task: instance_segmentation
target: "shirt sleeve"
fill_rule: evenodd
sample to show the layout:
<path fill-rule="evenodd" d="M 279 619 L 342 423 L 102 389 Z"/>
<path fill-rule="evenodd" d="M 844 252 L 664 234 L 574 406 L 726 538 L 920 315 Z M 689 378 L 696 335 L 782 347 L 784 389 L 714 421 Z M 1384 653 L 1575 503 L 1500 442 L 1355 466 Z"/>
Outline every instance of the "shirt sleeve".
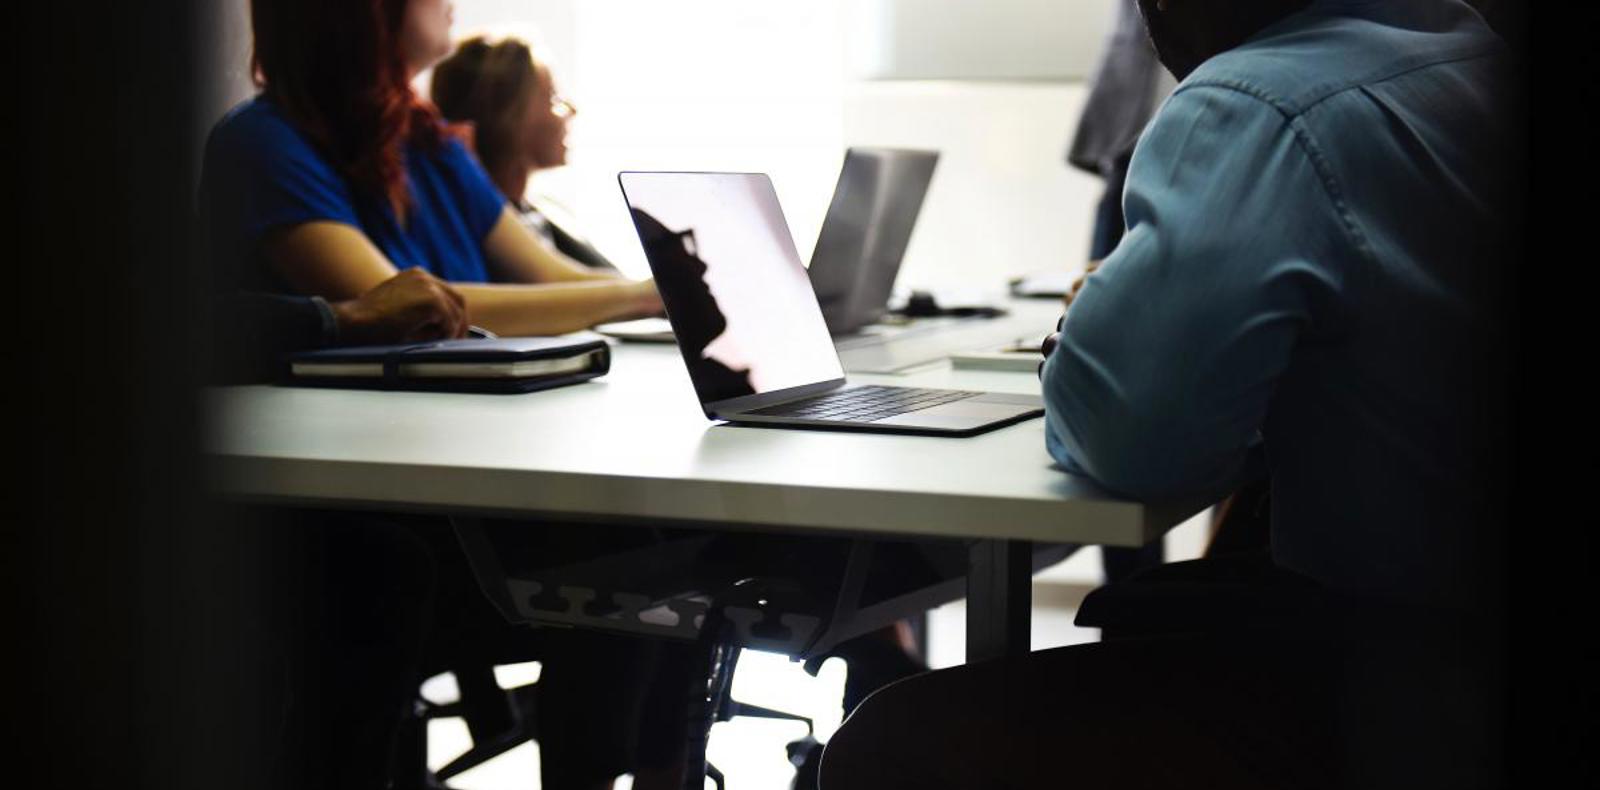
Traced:
<path fill-rule="evenodd" d="M 340 222 L 359 228 L 361 223 L 349 185 L 301 133 L 277 113 L 259 104 L 226 120 L 214 133 L 207 150 L 206 170 L 216 173 L 207 199 L 218 201 L 212 208 L 223 226 L 215 230 L 246 249 L 252 249 L 272 230 L 320 220 Z"/>
<path fill-rule="evenodd" d="M 328 346 L 337 340 L 337 328 L 330 306 L 317 298 L 246 292 L 218 294 L 211 301 L 210 325 L 214 331 L 208 339 L 212 356 L 208 379 L 214 383 L 240 383 L 272 380 L 283 368 L 284 353 Z"/>
<path fill-rule="evenodd" d="M 1088 279 L 1062 322 L 1060 342 L 1043 369 L 1048 452 L 1068 471 L 1086 474 L 1113 491 L 1143 499 L 1224 495 L 1250 474 L 1275 385 L 1299 342 L 1334 329 L 1329 307 L 1343 285 L 1330 256 L 1343 242 L 1341 227 L 1324 184 L 1286 117 L 1267 103 L 1229 88 L 1187 87 L 1166 103 L 1136 148 L 1123 198 L 1128 230 L 1120 245 Z"/>
<path fill-rule="evenodd" d="M 472 232 L 480 242 L 486 238 L 498 222 L 508 202 L 491 180 L 482 166 L 461 141 L 454 139 L 447 139 L 440 157 L 454 176 L 462 207 Z"/>

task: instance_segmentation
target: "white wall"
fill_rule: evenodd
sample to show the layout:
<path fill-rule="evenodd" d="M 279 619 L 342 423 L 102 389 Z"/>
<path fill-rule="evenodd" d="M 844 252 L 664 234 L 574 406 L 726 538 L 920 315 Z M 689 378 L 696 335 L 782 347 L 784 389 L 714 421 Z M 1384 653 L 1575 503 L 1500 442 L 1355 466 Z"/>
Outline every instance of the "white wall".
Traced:
<path fill-rule="evenodd" d="M 534 179 L 533 189 L 556 195 L 573 209 L 592 238 L 624 271 L 641 276 L 648 272 L 615 181 L 617 170 L 650 169 L 762 171 L 771 174 L 791 227 L 814 238 L 834 182 L 843 148 L 843 45 L 837 0 L 802 3 L 751 3 L 744 0 L 709 0 L 675 3 L 646 0 L 591 0 L 578 7 L 576 47 L 570 73 L 561 76 L 561 89 L 580 109 L 571 128 L 571 166 Z M 809 256 L 811 239 L 798 240 L 803 260 Z"/>
<path fill-rule="evenodd" d="M 849 4 L 852 17 L 849 34 L 852 73 L 862 79 L 946 79 L 1047 80 L 1082 79 L 1091 73 L 1105 32 L 1110 29 L 1115 9 L 1110 0 L 984 0 L 980 3 L 945 0 L 858 0 Z"/>
<path fill-rule="evenodd" d="M 1100 194 L 1099 179 L 1067 169 L 1062 158 L 1083 100 L 1085 86 L 1077 79 L 870 80 L 856 69 L 875 46 L 924 47 L 950 31 L 922 40 L 909 27 L 862 26 L 869 4 L 848 0 L 789 2 L 614 0 L 473 3 L 463 0 L 457 11 L 458 27 L 519 25 L 543 30 L 546 41 L 571 40 L 572 52 L 551 47 L 562 91 L 581 108 L 572 128 L 571 166 L 536 177 L 531 188 L 568 204 L 603 251 L 629 273 L 642 276 L 647 270 L 614 182 L 620 169 L 699 169 L 756 170 L 771 173 L 803 259 L 808 257 L 827 206 L 845 146 L 863 144 L 936 148 L 943 154 L 904 266 L 900 286 L 999 289 L 1007 277 L 1053 266 L 1080 267 L 1086 255 L 1093 206 Z M 962 51 L 975 76 L 990 77 L 973 62 L 971 41 L 1012 45 L 1019 25 L 1029 27 L 1041 48 L 1059 34 L 1070 59 L 1051 61 L 1060 72 L 1083 71 L 1096 55 L 1109 23 L 1110 2 L 1008 2 L 983 5 L 992 27 L 1012 30 L 991 40 L 980 30 Z M 946 12 L 924 14 L 951 24 L 975 19 L 964 0 L 918 0 L 922 13 L 941 5 Z"/>
<path fill-rule="evenodd" d="M 572 57 L 576 49 L 577 14 L 580 4 L 577 0 L 455 0 L 454 33 L 462 39 L 475 34 L 513 35 L 533 43 L 538 57 L 563 75 L 570 71 Z"/>
<path fill-rule="evenodd" d="M 1087 255 L 1093 208 L 1101 193 L 1101 180 L 1065 166 L 1064 152 L 1085 96 L 1083 83 L 917 82 L 865 82 L 852 85 L 845 98 L 846 144 L 900 145 L 938 149 L 942 155 L 909 248 L 900 281 L 902 285 L 950 290 L 999 288 L 1007 277 L 1056 266 L 1081 267 Z"/>

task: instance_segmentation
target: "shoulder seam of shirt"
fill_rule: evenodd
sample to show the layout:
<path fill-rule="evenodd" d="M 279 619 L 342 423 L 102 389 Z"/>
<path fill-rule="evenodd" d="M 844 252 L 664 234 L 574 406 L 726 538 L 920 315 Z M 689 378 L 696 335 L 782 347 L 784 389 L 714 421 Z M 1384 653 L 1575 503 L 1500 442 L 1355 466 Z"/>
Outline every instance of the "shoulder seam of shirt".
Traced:
<path fill-rule="evenodd" d="M 1343 196 L 1320 148 L 1311 137 L 1299 113 L 1289 111 L 1267 93 L 1252 85 L 1232 82 L 1207 80 L 1182 86 L 1173 96 L 1199 88 L 1209 88 L 1236 93 L 1255 99 L 1280 114 L 1293 135 L 1297 145 L 1307 157 L 1334 206 L 1344 221 L 1350 222 Z M 1364 248 L 1365 240 L 1359 240 Z"/>
<path fill-rule="evenodd" d="M 1369 269 L 1377 267 L 1377 257 L 1350 210 L 1331 168 L 1300 114 L 1289 112 L 1256 87 L 1245 84 L 1226 84 L 1221 82 L 1206 81 L 1183 86 L 1184 89 L 1205 87 L 1234 92 L 1257 100 L 1276 111 L 1281 115 L 1296 144 L 1311 165 L 1338 218 L 1342 230 Z"/>
<path fill-rule="evenodd" d="M 1328 83 L 1305 92 L 1308 97 L 1300 101 L 1292 101 L 1272 94 L 1254 84 L 1240 80 L 1221 77 L 1205 77 L 1180 85 L 1173 93 L 1193 88 L 1209 86 L 1232 89 L 1255 97 L 1272 105 L 1287 116 L 1293 117 L 1304 113 L 1332 97 L 1373 84 L 1385 82 L 1421 69 L 1499 55 L 1502 51 L 1493 41 L 1462 48 L 1446 56 L 1434 53 L 1409 57 L 1373 70 L 1358 77 Z"/>
<path fill-rule="evenodd" d="M 1288 119 L 1288 126 L 1293 134 L 1296 144 L 1308 158 L 1340 220 L 1342 228 L 1368 267 L 1377 267 L 1376 255 L 1352 213 L 1335 176 L 1324 155 L 1301 117 L 1296 116 Z"/>
<path fill-rule="evenodd" d="M 1253 85 L 1219 80 L 1207 80 L 1182 86 L 1174 95 L 1194 89 L 1207 87 L 1241 94 L 1257 100 L 1278 112 L 1283 118 L 1297 145 L 1310 161 L 1326 193 L 1340 217 L 1346 231 L 1369 260 L 1374 260 L 1364 236 L 1356 226 L 1336 180 L 1321 150 L 1306 128 L 1300 113 L 1290 111 L 1264 91 Z"/>

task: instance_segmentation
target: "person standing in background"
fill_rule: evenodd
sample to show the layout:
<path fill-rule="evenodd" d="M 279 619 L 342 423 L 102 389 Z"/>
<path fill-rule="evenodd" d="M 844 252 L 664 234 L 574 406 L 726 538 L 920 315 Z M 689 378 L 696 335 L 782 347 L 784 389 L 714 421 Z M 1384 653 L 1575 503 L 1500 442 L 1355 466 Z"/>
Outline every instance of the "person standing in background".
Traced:
<path fill-rule="evenodd" d="M 1088 271 L 1093 271 L 1121 239 L 1125 226 L 1121 204 L 1122 188 L 1136 142 L 1159 105 L 1177 84 L 1160 64 L 1134 0 L 1113 0 L 1117 7 L 1116 24 L 1109 35 L 1066 156 L 1068 165 L 1104 178 L 1105 189 L 1096 210 L 1090 247 Z"/>

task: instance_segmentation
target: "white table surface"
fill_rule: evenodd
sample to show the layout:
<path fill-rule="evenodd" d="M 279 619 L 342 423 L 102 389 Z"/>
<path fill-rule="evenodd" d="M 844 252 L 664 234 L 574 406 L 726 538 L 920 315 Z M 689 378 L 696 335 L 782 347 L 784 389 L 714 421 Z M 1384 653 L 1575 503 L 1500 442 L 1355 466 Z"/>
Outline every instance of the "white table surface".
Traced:
<path fill-rule="evenodd" d="M 703 418 L 677 349 L 671 345 L 617 344 L 610 374 L 589 383 L 521 395 L 411 393 L 259 386 L 219 388 L 208 392 L 212 485 L 225 496 L 276 503 L 350 506 L 385 510 L 584 517 L 625 521 L 695 522 L 707 526 L 842 530 L 877 534 L 999 538 L 1128 546 L 1141 545 L 1204 507 L 1203 503 L 1147 505 L 1111 497 L 1090 481 L 1058 471 L 1045 451 L 1043 417 L 974 437 L 954 438 L 736 427 L 714 424 Z M 954 369 L 939 362 L 903 375 L 850 376 L 852 382 L 1037 393 L 1040 385 L 1032 374 Z"/>

